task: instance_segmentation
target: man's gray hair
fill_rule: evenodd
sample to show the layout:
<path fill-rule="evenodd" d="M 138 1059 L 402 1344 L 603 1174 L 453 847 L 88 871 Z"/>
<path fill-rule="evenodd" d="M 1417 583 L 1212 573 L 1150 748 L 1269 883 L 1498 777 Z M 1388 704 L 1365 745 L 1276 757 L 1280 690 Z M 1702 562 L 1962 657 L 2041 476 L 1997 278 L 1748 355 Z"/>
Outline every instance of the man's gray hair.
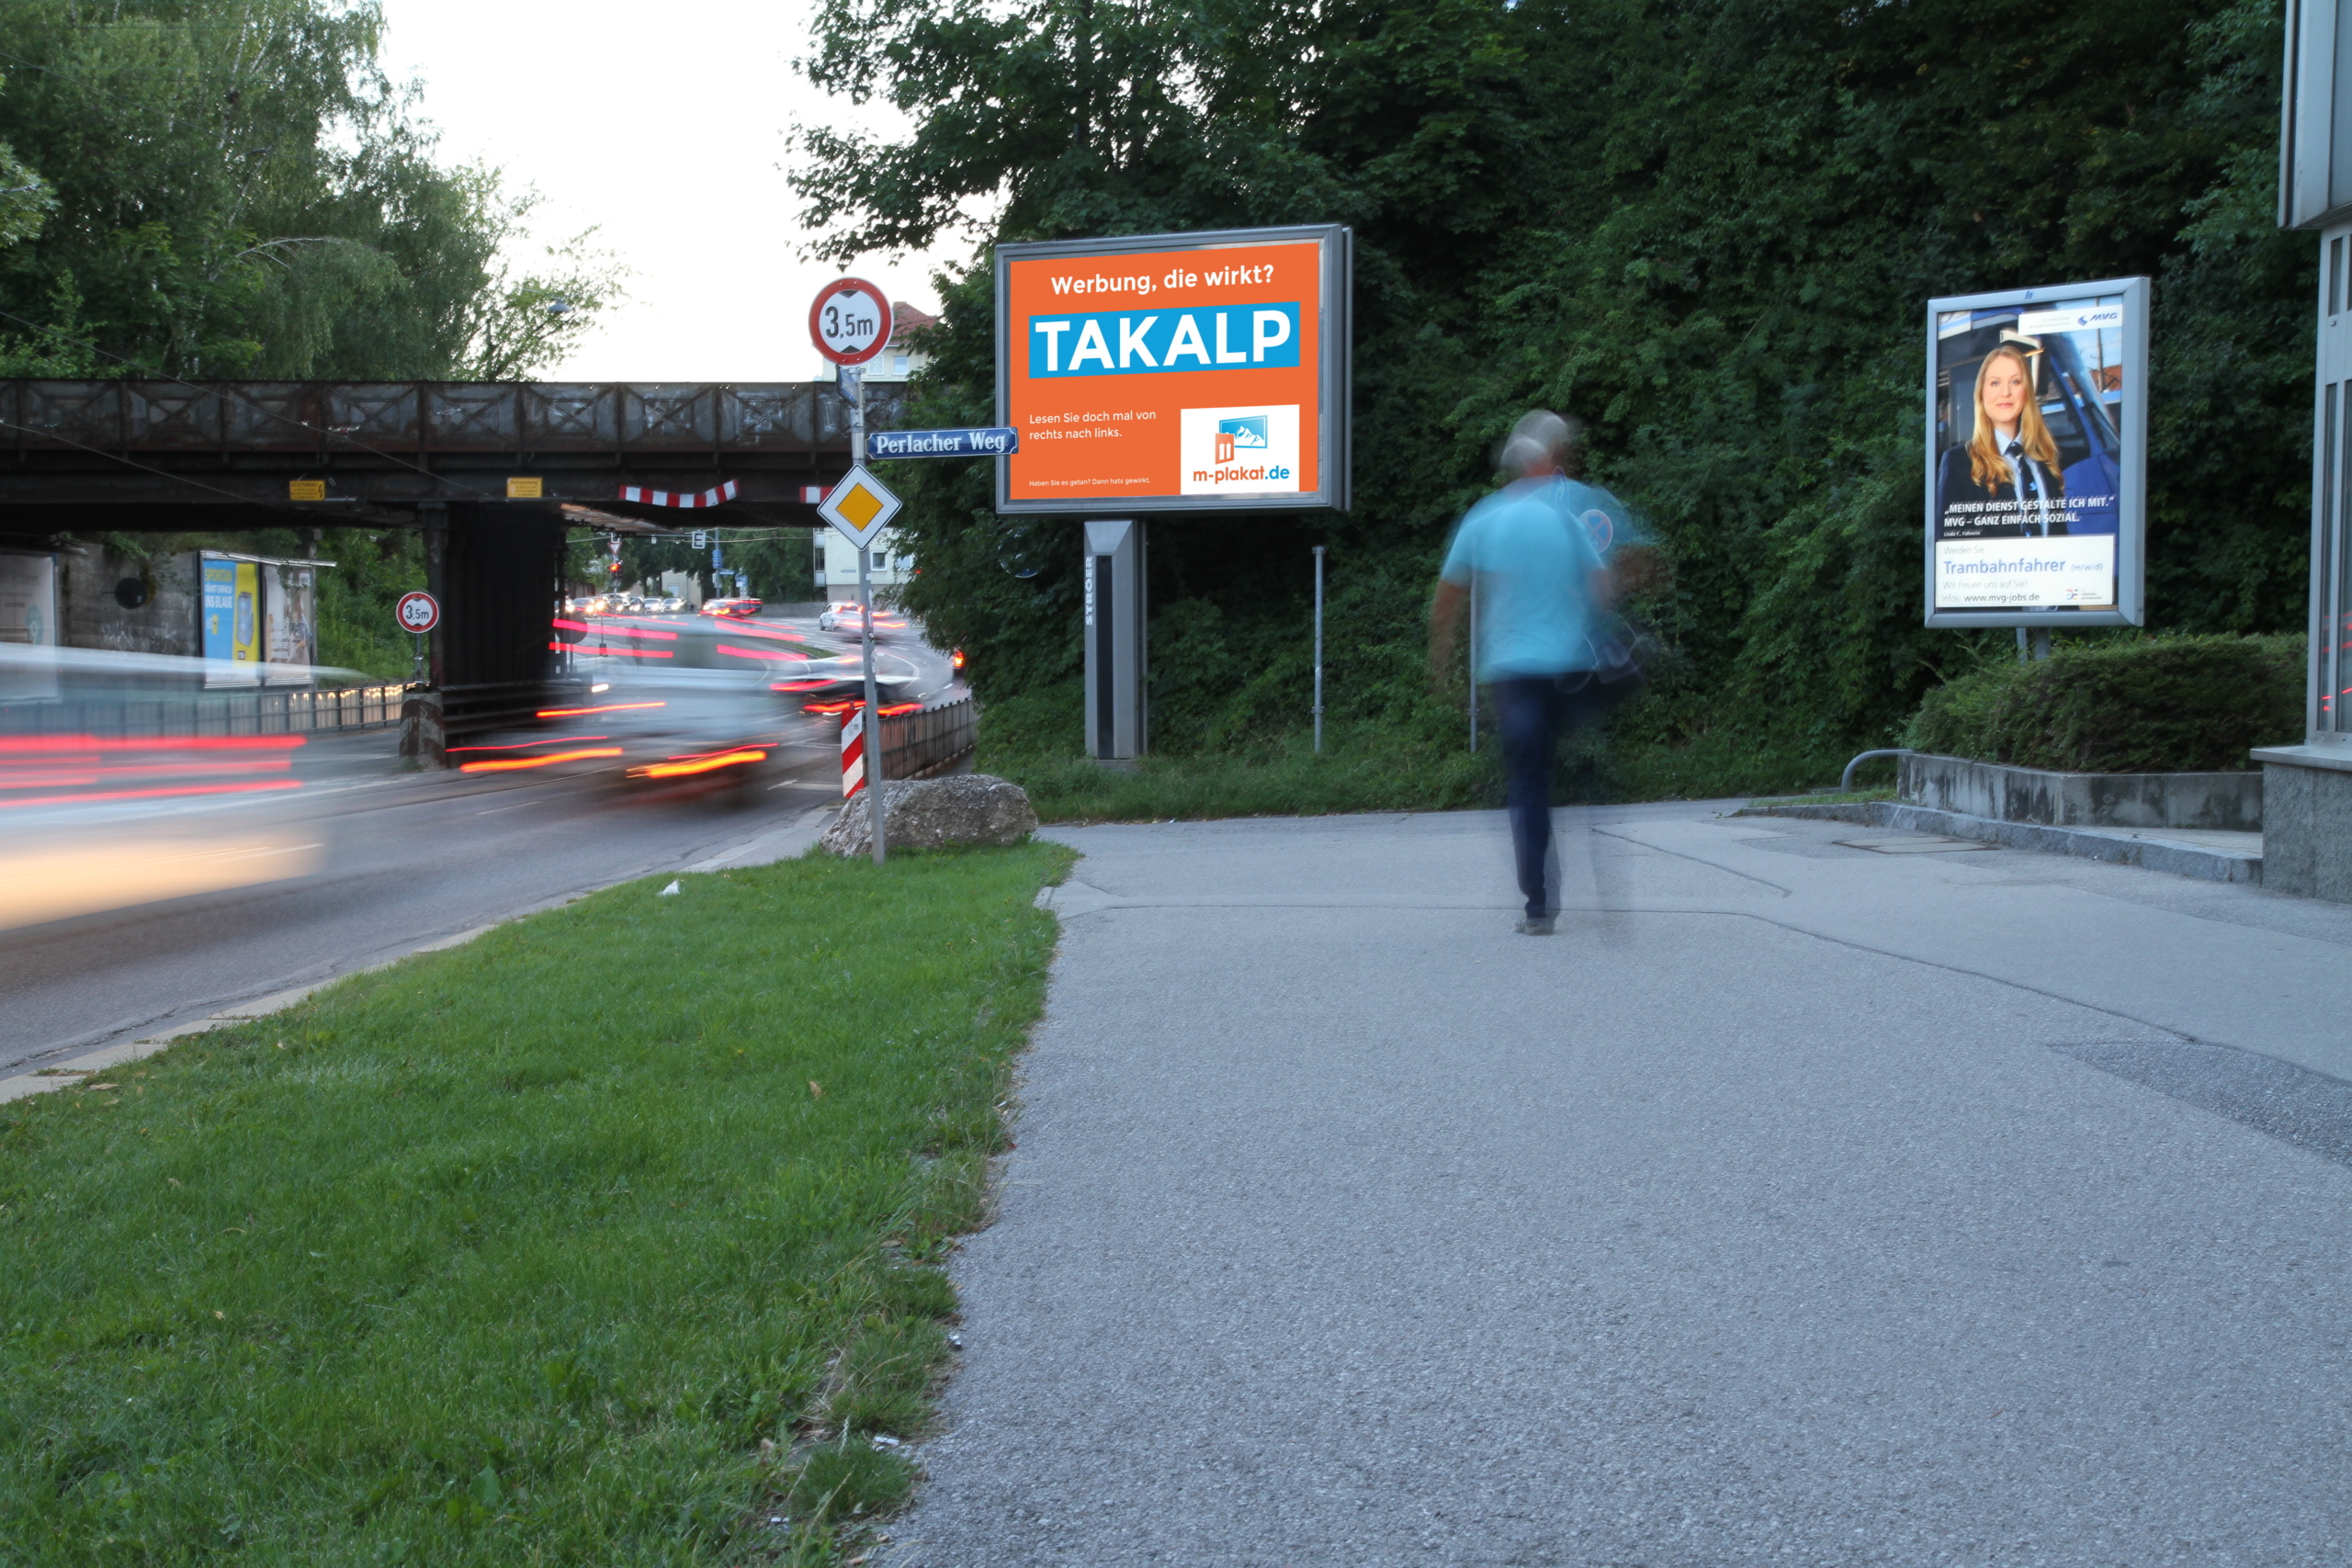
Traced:
<path fill-rule="evenodd" d="M 1583 428 L 1579 421 L 1544 410 L 1535 410 L 1522 416 L 1515 424 L 1501 451 L 1499 467 L 1516 478 L 1533 470 L 1569 467 L 1569 458 L 1582 441 Z"/>

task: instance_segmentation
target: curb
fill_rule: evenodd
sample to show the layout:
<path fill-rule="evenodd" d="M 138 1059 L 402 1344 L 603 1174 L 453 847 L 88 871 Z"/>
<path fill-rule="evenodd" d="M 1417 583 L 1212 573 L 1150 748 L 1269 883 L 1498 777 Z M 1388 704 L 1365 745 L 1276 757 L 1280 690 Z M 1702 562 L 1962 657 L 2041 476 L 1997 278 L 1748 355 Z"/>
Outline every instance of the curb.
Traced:
<path fill-rule="evenodd" d="M 2087 829 L 2005 821 L 1896 802 L 1873 802 L 1838 805 L 1749 807 L 1730 814 L 1735 817 L 1774 817 L 1832 821 L 1938 834 L 2002 846 L 2123 864 L 2207 881 L 2258 885 L 2262 877 L 2262 857 L 2178 842 L 2123 836 L 2123 829 Z"/>

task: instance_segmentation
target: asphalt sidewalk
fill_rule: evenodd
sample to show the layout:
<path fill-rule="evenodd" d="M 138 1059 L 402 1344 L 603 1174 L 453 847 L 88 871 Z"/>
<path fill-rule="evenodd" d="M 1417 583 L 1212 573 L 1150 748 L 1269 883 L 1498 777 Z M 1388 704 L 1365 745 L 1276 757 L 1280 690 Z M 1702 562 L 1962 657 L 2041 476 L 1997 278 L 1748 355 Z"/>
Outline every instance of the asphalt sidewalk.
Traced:
<path fill-rule="evenodd" d="M 1092 828 L 1055 833 L 1086 855 L 1053 902 L 1065 921 L 1046 1019 L 1025 1065 L 1016 1151 L 1004 1161 L 999 1219 L 959 1256 L 966 1350 L 918 1503 L 875 1561 L 910 1568 L 1223 1564 L 2316 1564 L 2352 1554 L 2352 909 L 2127 868 L 1828 823 L 1724 818 L 1710 806 L 1561 812 L 1569 908 L 1553 939 L 1521 938 L 1498 814 Z"/>

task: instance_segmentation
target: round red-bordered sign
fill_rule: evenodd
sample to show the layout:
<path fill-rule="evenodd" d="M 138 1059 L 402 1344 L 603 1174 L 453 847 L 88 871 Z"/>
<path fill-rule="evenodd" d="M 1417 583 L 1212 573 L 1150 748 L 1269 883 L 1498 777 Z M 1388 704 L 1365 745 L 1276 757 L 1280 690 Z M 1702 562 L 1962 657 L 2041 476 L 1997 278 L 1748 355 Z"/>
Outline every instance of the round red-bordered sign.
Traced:
<path fill-rule="evenodd" d="M 891 304 L 879 288 L 860 278 L 845 277 L 828 285 L 819 293 L 810 310 L 809 327 L 812 342 L 823 357 L 839 366 L 863 365 L 878 355 L 891 336 L 894 323 Z"/>
<path fill-rule="evenodd" d="M 405 594 L 397 603 L 395 609 L 396 620 L 402 630 L 414 634 L 427 634 L 437 626 L 440 612 L 437 602 L 431 594 L 419 591 Z"/>

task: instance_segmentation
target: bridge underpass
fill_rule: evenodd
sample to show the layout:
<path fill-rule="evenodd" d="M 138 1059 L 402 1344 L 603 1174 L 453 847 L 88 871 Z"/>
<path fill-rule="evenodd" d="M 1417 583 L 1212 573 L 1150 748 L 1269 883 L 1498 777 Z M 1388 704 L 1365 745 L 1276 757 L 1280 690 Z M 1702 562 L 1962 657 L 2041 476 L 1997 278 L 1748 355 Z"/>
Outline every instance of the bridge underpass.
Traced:
<path fill-rule="evenodd" d="M 695 526 L 817 526 L 803 487 L 832 485 L 849 467 L 849 406 L 831 383 L 381 383 L 0 380 L 0 547 L 46 550 L 62 533 L 221 532 L 288 527 L 410 526 L 424 531 L 429 588 L 442 604 L 442 623 L 430 638 L 431 674 L 453 736 L 485 728 L 537 699 L 546 675 L 549 622 L 562 591 L 564 538 L 573 526 L 657 535 Z M 620 499 L 627 489 L 699 495 L 732 482 L 735 495 L 711 511 L 650 506 Z M 897 424 L 902 389 L 870 387 L 866 418 L 876 429 Z"/>

